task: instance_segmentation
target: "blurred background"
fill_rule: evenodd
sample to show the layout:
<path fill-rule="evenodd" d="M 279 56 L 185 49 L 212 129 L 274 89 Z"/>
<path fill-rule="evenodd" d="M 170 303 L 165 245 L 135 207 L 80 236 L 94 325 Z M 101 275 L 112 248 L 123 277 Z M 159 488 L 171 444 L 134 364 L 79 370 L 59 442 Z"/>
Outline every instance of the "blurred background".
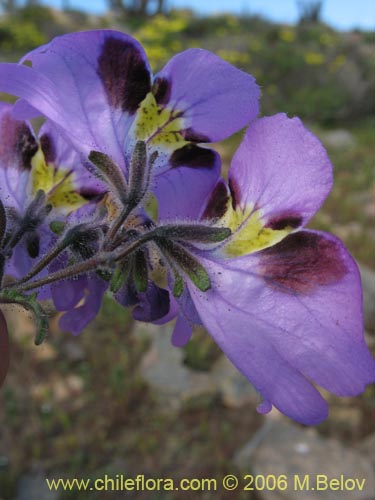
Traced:
<path fill-rule="evenodd" d="M 227 474 L 325 474 L 367 478 L 369 488 L 374 487 L 375 411 L 374 387 L 357 398 L 340 399 L 326 394 L 331 408 L 328 420 L 312 430 L 289 421 L 274 411 L 265 418 L 254 411 L 259 398 L 246 381 L 238 374 L 203 330 L 197 330 L 187 347 L 179 351 L 170 345 L 171 326 L 157 327 L 134 323 L 128 312 L 107 299 L 98 320 L 77 339 L 58 330 L 58 316 L 51 317 L 51 336 L 40 348 L 33 345 L 33 322 L 20 310 L 6 310 L 12 333 L 12 369 L 0 394 L 0 500 L 19 500 L 81 498 L 123 498 L 124 493 L 53 493 L 46 490 L 44 478 L 102 477 L 105 473 L 113 475 L 183 478 L 220 478 Z M 375 341 L 375 261 L 374 78 L 375 6 L 369 0 L 284 0 L 220 0 L 203 2 L 196 0 L 73 0 L 35 1 L 0 0 L 0 60 L 16 61 L 27 51 L 65 32 L 109 27 L 130 33 L 144 44 L 155 72 L 174 54 L 191 46 L 209 49 L 236 66 L 254 75 L 262 89 L 261 114 L 271 114 L 281 111 L 301 117 L 326 145 L 335 169 L 335 186 L 324 206 L 310 226 L 338 234 L 360 264 L 365 292 L 366 339 L 374 352 Z M 219 498 L 302 498 L 298 492 L 225 492 L 219 488 Z M 226 169 L 242 133 L 218 145 Z M 187 498 L 180 493 L 126 493 L 129 498 Z M 189 498 L 218 498 L 218 492 L 188 493 Z M 340 493 L 340 498 L 357 498 L 354 493 Z M 319 498 L 337 498 L 330 493 L 320 493 Z"/>

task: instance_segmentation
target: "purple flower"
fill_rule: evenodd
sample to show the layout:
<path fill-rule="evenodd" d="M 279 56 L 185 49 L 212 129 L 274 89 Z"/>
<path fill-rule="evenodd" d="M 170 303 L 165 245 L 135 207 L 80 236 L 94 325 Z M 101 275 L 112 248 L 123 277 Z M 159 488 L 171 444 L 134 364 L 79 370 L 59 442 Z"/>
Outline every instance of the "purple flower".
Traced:
<path fill-rule="evenodd" d="M 36 259 L 46 253 L 57 236 L 50 230 L 50 223 L 58 221 L 66 223 L 72 220 L 76 223 L 85 216 L 85 212 L 91 212 L 90 201 L 96 201 L 104 194 L 105 186 L 92 176 L 82 164 L 78 155 L 58 133 L 53 125 L 47 122 L 43 125 L 37 139 L 27 121 L 15 119 L 12 114 L 13 108 L 10 104 L 0 103 L 0 198 L 6 214 L 6 231 L 2 253 L 12 253 L 11 259 L 7 260 L 6 273 L 19 278 L 23 277 L 31 268 Z"/>
<path fill-rule="evenodd" d="M 216 153 L 197 144 L 222 140 L 248 124 L 257 115 L 259 91 L 253 77 L 237 69 L 210 52 L 200 49 L 190 49 L 174 56 L 157 75 L 153 77 L 142 46 L 130 36 L 115 31 L 102 30 L 64 35 L 26 55 L 22 61 L 32 61 L 32 68 L 21 65 L 0 64 L 0 90 L 22 97 L 15 105 L 16 117 L 25 118 L 42 114 L 56 124 L 86 159 L 93 150 L 107 155 L 127 176 L 135 145 L 138 140 L 146 141 L 149 155 L 154 151 L 159 152 L 152 169 L 152 187 L 163 209 L 166 202 L 170 207 L 181 198 L 181 190 L 194 179 L 199 180 L 191 192 L 188 211 L 210 192 L 220 172 L 220 159 Z"/>
<path fill-rule="evenodd" d="M 203 202 L 214 186 L 220 173 L 220 159 L 217 153 L 197 144 L 222 140 L 245 126 L 257 115 L 259 91 L 253 77 L 235 68 L 208 51 L 194 48 L 177 55 L 153 78 L 143 48 L 136 40 L 119 32 L 103 30 L 71 34 L 60 37 L 26 55 L 22 61 L 32 61 L 32 68 L 21 65 L 0 64 L 0 89 L 22 97 L 15 105 L 14 115 L 23 119 L 42 114 L 52 122 L 80 154 L 88 169 L 102 176 L 103 168 L 97 173 L 97 162 L 90 164 L 86 158 L 103 160 L 97 152 L 111 158 L 111 172 L 108 179 L 108 166 L 104 165 L 105 179 L 112 187 L 109 203 L 114 217 L 120 211 L 122 185 L 132 183 L 130 167 L 136 144 L 140 140 L 145 142 L 149 160 L 155 152 L 146 192 L 152 188 L 157 197 L 159 214 L 172 216 L 177 207 L 179 217 L 196 217 Z M 99 301 L 94 298 L 94 286 L 87 288 L 91 280 L 84 276 L 76 280 L 68 280 L 51 286 L 57 309 L 68 311 L 61 323 L 64 329 L 69 327 L 77 334 L 99 311 Z M 135 305 L 134 314 L 137 319 L 160 322 L 172 317 L 176 308 L 168 290 L 150 283 L 144 290 L 136 290 L 132 278 L 115 296 L 124 305 Z M 93 306 L 90 311 L 84 309 L 86 321 L 68 321 L 69 313 L 79 302 L 80 296 L 91 297 Z M 68 304 L 63 304 L 56 298 L 65 294 L 70 290 L 72 299 Z M 183 194 L 189 184 L 193 186 L 188 200 Z M 141 252 L 135 256 L 135 266 L 142 257 Z"/>
<path fill-rule="evenodd" d="M 232 228 L 232 236 L 214 249 L 194 252 L 196 257 L 209 275 L 211 287 L 203 292 L 187 279 L 188 290 L 173 336 L 173 342 L 181 346 L 191 336 L 191 324 L 197 315 L 215 340 L 233 363 L 254 385 L 264 399 L 258 410 L 267 413 L 273 405 L 286 415 L 304 424 L 316 424 L 327 418 L 328 406 L 313 383 L 339 396 L 355 396 L 375 379 L 375 363 L 364 341 L 363 332 L 361 283 L 357 266 L 340 241 L 327 233 L 302 229 L 323 202 L 332 186 L 332 167 L 322 145 L 296 118 L 290 119 L 280 114 L 258 120 L 251 125 L 231 164 L 228 184 L 222 180 L 217 183 L 202 215 L 203 219 Z"/>
<path fill-rule="evenodd" d="M 70 169 L 67 178 L 60 168 L 49 170 L 46 164 L 53 148 L 43 149 L 43 139 L 29 160 L 43 159 L 24 174 L 13 166 L 24 161 L 19 149 L 7 146 L 0 154 L 7 166 L 10 153 L 17 184 L 41 189 L 53 205 L 64 206 L 64 196 L 57 196 L 60 184 L 73 175 L 84 175 L 74 188 L 68 205 L 74 207 L 68 218 L 75 240 L 50 264 L 50 272 L 68 268 L 72 256 L 87 266 L 76 278 L 52 283 L 51 292 L 57 308 L 66 312 L 61 320 L 61 327 L 79 333 L 96 315 L 108 286 L 122 305 L 132 307 L 135 319 L 160 324 L 178 316 L 171 343 L 181 347 L 191 338 L 193 324 L 203 324 L 233 363 L 254 384 L 264 400 L 257 409 L 265 414 L 273 406 L 300 423 L 317 424 L 327 417 L 328 407 L 313 383 L 343 397 L 359 394 L 375 377 L 374 362 L 363 340 L 361 284 L 357 267 L 339 240 L 325 233 L 303 228 L 323 203 L 332 186 L 332 168 L 322 144 L 295 118 L 290 120 L 283 114 L 257 120 L 250 126 L 230 168 L 228 182 L 220 178 L 220 159 L 215 152 L 198 144 L 222 140 L 251 122 L 257 116 L 259 91 L 253 79 L 205 50 L 193 49 L 177 55 L 153 78 L 142 48 L 135 40 L 116 31 L 99 31 L 64 35 L 24 57 L 34 66 L 0 64 L 0 89 L 20 96 L 13 113 L 20 120 L 43 114 L 57 133 L 66 158 L 56 153 L 52 164 Z M 86 197 L 76 186 L 91 186 L 90 171 L 106 183 L 108 192 L 101 208 L 102 239 L 96 237 L 94 225 L 86 231 L 84 245 L 80 239 L 81 218 L 97 216 L 74 202 Z M 154 217 L 146 205 L 151 190 L 158 198 L 158 218 Z M 50 180 L 50 173 L 57 176 L 57 184 Z M 26 210 L 22 199 L 18 211 Z M 94 232 L 91 244 L 86 240 Z"/>

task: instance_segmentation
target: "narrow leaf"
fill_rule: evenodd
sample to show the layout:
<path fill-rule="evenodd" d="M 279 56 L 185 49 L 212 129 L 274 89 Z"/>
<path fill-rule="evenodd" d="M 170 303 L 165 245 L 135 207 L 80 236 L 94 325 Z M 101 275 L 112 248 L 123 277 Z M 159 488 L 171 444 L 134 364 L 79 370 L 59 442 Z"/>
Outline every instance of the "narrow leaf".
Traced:
<path fill-rule="evenodd" d="M 231 229 L 224 227 L 214 227 L 202 225 L 192 225 L 183 224 L 179 225 L 167 225 L 159 227 L 159 233 L 162 238 L 170 238 L 178 240 L 189 241 L 203 243 L 213 243 L 220 242 L 228 238 L 231 234 Z"/>
<path fill-rule="evenodd" d="M 177 243 L 170 240 L 166 240 L 162 238 L 156 238 L 155 241 L 161 249 L 162 251 L 166 252 L 169 258 L 173 259 L 176 264 L 186 273 L 197 288 L 202 291 L 208 291 L 211 287 L 211 283 L 210 278 L 207 272 L 197 259 L 181 246 Z"/>
<path fill-rule="evenodd" d="M 147 179 L 148 175 L 147 160 L 147 156 L 146 145 L 144 141 L 138 141 L 135 146 L 133 154 L 131 159 L 129 173 L 129 199 L 136 198 L 141 199 L 144 195 L 148 185 Z M 139 200 L 135 200 L 136 204 Z"/>
<path fill-rule="evenodd" d="M 123 173 L 121 170 L 110 157 L 103 153 L 99 151 L 91 151 L 88 158 L 98 169 L 100 174 L 99 177 L 108 181 L 117 192 L 121 200 L 125 203 L 126 199 L 127 191 L 127 187 L 125 178 Z"/>
<path fill-rule="evenodd" d="M 134 264 L 133 273 L 134 283 L 137 291 L 142 293 L 146 292 L 148 285 L 148 269 L 147 260 L 144 251 L 138 251 L 134 257 Z"/>
<path fill-rule="evenodd" d="M 51 231 L 58 235 L 62 234 L 63 231 L 65 227 L 66 223 L 62 221 L 57 220 L 50 222 L 50 227 Z"/>
<path fill-rule="evenodd" d="M 181 297 L 182 294 L 184 289 L 184 282 L 180 274 L 176 273 L 175 274 L 174 278 L 175 278 L 173 290 L 173 293 L 174 297 L 178 298 Z"/>
<path fill-rule="evenodd" d="M 110 284 L 110 291 L 113 293 L 117 293 L 121 288 L 129 276 L 131 267 L 131 259 L 126 259 L 120 262 L 117 266 L 113 274 Z"/>

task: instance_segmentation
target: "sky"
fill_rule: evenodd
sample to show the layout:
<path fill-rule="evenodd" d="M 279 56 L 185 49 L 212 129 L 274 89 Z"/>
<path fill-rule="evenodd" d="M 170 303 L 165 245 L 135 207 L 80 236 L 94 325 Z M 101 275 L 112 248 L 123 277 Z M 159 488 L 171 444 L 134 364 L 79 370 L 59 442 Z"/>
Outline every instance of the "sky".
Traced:
<path fill-rule="evenodd" d="M 297 0 L 167 0 L 170 6 L 175 7 L 186 7 L 191 8 L 202 14 L 211 14 L 221 12 L 230 12 L 238 14 L 260 14 L 272 20 L 279 22 L 294 23 L 298 17 Z M 358 27 L 358 28 L 374 30 L 375 26 L 375 0 L 323 0 L 322 16 L 324 21 L 336 28 L 345 30 Z M 70 0 L 71 7 L 79 8 L 94 13 L 104 13 L 108 5 L 105 0 Z M 43 0 L 43 3 L 52 6 L 61 6 L 63 0 Z"/>

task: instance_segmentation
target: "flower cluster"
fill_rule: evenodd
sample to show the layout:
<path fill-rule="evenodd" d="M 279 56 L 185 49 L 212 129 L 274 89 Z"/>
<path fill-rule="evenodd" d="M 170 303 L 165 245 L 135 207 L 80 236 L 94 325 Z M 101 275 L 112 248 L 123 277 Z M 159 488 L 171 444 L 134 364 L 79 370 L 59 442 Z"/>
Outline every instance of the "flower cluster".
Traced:
<path fill-rule="evenodd" d="M 77 335 L 95 318 L 107 290 L 123 307 L 131 307 L 134 319 L 159 324 L 176 319 L 171 343 L 182 347 L 191 337 L 194 325 L 203 324 L 235 366 L 251 381 L 260 394 L 259 412 L 267 413 L 273 406 L 300 423 L 317 424 L 327 417 L 328 407 L 315 385 L 341 396 L 359 395 L 374 378 L 374 362 L 363 338 L 361 286 L 357 266 L 338 239 L 328 234 L 303 228 L 325 200 L 332 186 L 332 168 L 321 142 L 296 119 L 283 114 L 257 119 L 259 90 L 253 78 L 206 50 L 190 49 L 175 56 L 153 77 L 144 51 L 137 41 L 119 32 L 104 30 L 65 35 L 27 54 L 19 64 L 0 64 L 0 90 L 20 97 L 14 105 L 0 104 L 0 303 L 19 303 L 36 314 L 38 344 L 44 339 L 48 324 L 39 300 L 49 298 L 62 313 L 60 327 Z M 222 177 L 220 156 L 206 144 L 221 141 L 246 126 L 245 136 L 231 163 L 227 180 Z M 5 319 L 0 311 L 0 378 L 5 378 L 9 352 Z M 41 115 L 46 119 L 38 134 L 34 133 L 28 120 Z"/>

